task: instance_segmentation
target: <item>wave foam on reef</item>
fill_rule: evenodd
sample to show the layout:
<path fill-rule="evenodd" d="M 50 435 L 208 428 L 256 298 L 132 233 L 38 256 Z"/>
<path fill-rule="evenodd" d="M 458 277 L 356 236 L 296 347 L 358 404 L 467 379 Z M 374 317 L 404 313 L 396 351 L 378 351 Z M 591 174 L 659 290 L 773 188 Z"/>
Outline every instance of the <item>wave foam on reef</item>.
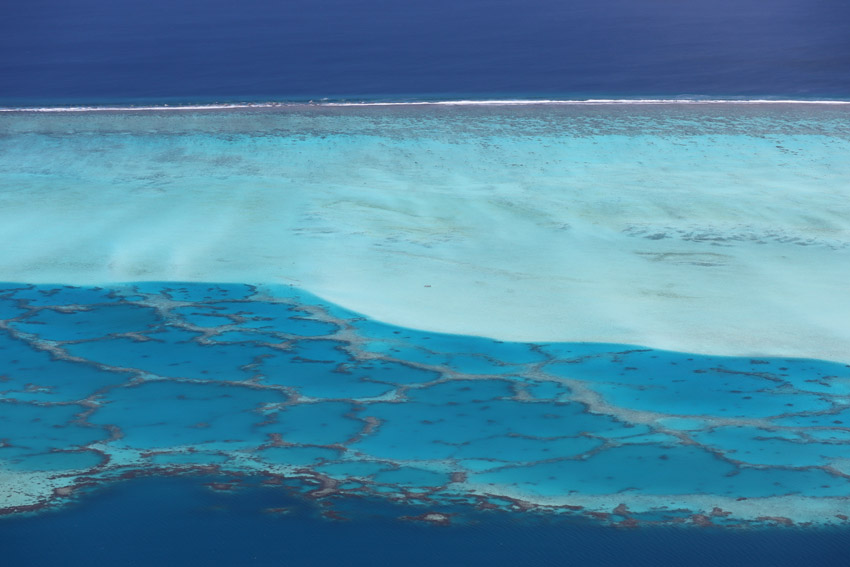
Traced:
<path fill-rule="evenodd" d="M 682 98 L 656 99 L 649 98 L 643 99 L 481 99 L 401 101 L 355 101 L 261 102 L 239 102 L 196 104 L 113 105 L 25 106 L 0 107 L 0 112 L 109 112 L 132 111 L 176 111 L 278 108 L 285 107 L 312 106 L 344 107 L 395 106 L 512 106 L 557 105 L 689 105 L 722 104 L 743 105 L 778 104 L 821 105 L 850 105 L 850 100 L 826 99 L 724 99 Z"/>

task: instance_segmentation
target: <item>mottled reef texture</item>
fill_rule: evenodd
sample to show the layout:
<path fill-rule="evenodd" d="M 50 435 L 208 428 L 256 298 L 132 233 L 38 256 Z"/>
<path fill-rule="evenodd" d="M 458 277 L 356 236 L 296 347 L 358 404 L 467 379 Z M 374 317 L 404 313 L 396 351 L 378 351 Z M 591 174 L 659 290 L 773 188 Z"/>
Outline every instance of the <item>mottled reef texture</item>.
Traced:
<path fill-rule="evenodd" d="M 666 523 L 730 526 L 844 523 L 850 491 L 850 368 L 847 364 L 799 359 L 757 359 L 693 355 L 626 345 L 586 343 L 523 344 L 415 331 L 373 322 L 293 288 L 214 284 L 140 283 L 106 288 L 12 284 L 0 286 L 0 514 L 27 513 L 58 505 L 104 483 L 145 475 L 226 474 L 233 481 L 209 484 L 211 490 L 233 491 L 246 475 L 261 475 L 266 483 L 296 487 L 333 519 L 339 497 L 374 496 L 421 505 L 431 511 L 402 520 L 443 524 L 453 522 L 448 509 L 456 506 L 581 516 L 624 527 Z"/>

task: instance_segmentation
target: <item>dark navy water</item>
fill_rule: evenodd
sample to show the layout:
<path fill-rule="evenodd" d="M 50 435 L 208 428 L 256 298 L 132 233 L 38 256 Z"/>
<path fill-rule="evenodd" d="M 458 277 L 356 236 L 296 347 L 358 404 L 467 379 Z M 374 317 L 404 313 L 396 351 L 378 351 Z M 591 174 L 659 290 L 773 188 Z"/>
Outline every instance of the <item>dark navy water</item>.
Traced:
<path fill-rule="evenodd" d="M 512 520 L 511 514 L 461 511 L 462 524 L 448 527 L 398 520 L 399 516 L 421 514 L 422 509 L 376 501 L 338 502 L 344 520 L 322 518 L 308 501 L 245 478 L 238 492 L 211 491 L 204 483 L 226 478 L 143 478 L 111 486 L 85 498 L 81 503 L 35 518 L 0 519 L 0 536 L 4 565 L 64 565 L 68 567 L 96 565 L 270 565 L 304 566 L 311 565 L 408 565 L 412 566 L 459 565 L 517 566 L 522 565 L 619 565 L 643 566 L 676 565 L 714 566 L 718 565 L 785 566 L 844 564 L 849 543 L 846 529 L 801 529 L 730 531 L 720 529 L 656 528 L 642 529 L 614 528 L 560 519 Z M 286 512 L 269 512 L 270 508 L 286 508 Z"/>
<path fill-rule="evenodd" d="M 389 0 L 247 0 L 243 2 L 178 0 L 137 2 L 35 0 L 5 3 L 0 24 L 0 104 L 153 101 L 165 102 L 333 98 L 337 99 L 565 96 L 570 97 L 715 96 L 850 97 L 850 32 L 850 4 L 842 0 L 716 0 L 712 2 L 678 2 L 667 0 L 532 0 L 436 0 L 418 3 Z"/>

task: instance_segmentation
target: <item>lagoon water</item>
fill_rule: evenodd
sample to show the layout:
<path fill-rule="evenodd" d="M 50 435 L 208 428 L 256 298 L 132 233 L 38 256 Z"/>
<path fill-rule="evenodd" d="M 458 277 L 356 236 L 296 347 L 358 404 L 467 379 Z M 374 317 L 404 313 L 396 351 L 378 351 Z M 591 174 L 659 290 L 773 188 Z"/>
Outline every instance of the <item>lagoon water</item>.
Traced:
<path fill-rule="evenodd" d="M 850 277 L 850 201 L 848 197 L 850 138 L 848 106 L 808 104 L 628 104 L 321 106 L 180 110 L 3 113 L 0 166 L 4 181 L 0 237 L 16 245 L 0 249 L 4 279 L 14 282 L 92 284 L 145 280 L 291 284 L 367 316 L 401 326 L 516 341 L 589 341 L 647 345 L 664 349 L 722 355 L 782 355 L 846 361 L 850 296 L 843 292 Z"/>
<path fill-rule="evenodd" d="M 0 289 L 4 370 L 0 418 L 4 527 L 0 538 L 15 564 L 117 562 L 128 564 L 228 561 L 264 565 L 337 561 L 342 552 L 355 564 L 396 561 L 427 541 L 435 549 L 417 560 L 464 561 L 471 556 L 500 566 L 527 561 L 546 563 L 568 552 L 582 562 L 651 564 L 682 561 L 699 566 L 729 561 L 790 566 L 802 559 L 835 562 L 846 550 L 848 475 L 850 365 L 809 359 L 721 357 L 605 343 L 516 343 L 412 330 L 376 322 L 290 286 L 145 282 L 104 286 L 3 284 Z M 66 542 L 59 549 L 34 543 L 59 531 Z M 219 534 L 216 543 L 198 545 L 210 530 Z"/>
<path fill-rule="evenodd" d="M 32 110 L 3 112 L 0 228 L 4 282 L 0 288 L 0 423 L 3 527 L 19 559 L 28 556 L 21 544 L 71 521 L 97 527 L 103 514 L 127 518 L 119 543 L 142 533 L 169 541 L 160 558 L 181 565 L 186 544 L 137 525 L 141 518 L 165 513 L 231 532 L 223 547 L 252 564 L 275 565 L 279 556 L 267 539 L 239 536 L 294 528 L 362 550 L 362 530 L 398 533 L 399 541 L 435 538 L 449 562 L 497 546 L 509 524 L 520 541 L 492 561 L 517 561 L 541 529 L 568 534 L 538 548 L 536 562 L 551 562 L 571 540 L 586 543 L 578 555 L 598 564 L 617 563 L 637 549 L 646 559 L 696 563 L 746 557 L 750 564 L 792 564 L 808 541 L 826 563 L 845 548 L 850 474 L 850 370 L 847 283 L 850 274 L 847 106 L 836 104 L 628 103 L 595 104 L 269 105 L 224 108 Z M 136 512 L 122 503 L 170 492 L 187 496 Z M 729 554 L 693 556 L 716 538 L 729 543 Z M 91 556 L 76 549 L 67 560 L 86 562 Z"/>

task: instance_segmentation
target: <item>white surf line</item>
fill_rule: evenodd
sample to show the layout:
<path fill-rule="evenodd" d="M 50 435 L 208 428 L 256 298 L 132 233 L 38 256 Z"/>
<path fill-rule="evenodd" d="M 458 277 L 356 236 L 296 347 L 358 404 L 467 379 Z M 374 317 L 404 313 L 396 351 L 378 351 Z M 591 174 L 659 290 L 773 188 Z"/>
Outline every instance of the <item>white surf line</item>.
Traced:
<path fill-rule="evenodd" d="M 761 105 L 769 104 L 802 105 L 850 105 L 850 100 L 751 99 L 588 99 L 584 100 L 532 99 L 495 99 L 488 100 L 395 101 L 345 102 L 314 102 L 219 103 L 209 104 L 122 106 L 67 106 L 45 107 L 0 107 L 0 112 L 28 112 L 51 113 L 78 112 L 135 112 L 158 111 L 214 110 L 308 107 L 378 107 L 401 106 L 515 106 L 556 105 L 573 106 L 616 105 Z"/>
<path fill-rule="evenodd" d="M 452 106 L 476 106 L 495 105 L 500 106 L 523 105 L 635 105 L 718 104 L 810 104 L 849 105 L 850 101 L 838 100 L 752 99 L 743 100 L 721 99 L 588 99 L 586 100 L 459 100 L 437 101 L 401 102 L 337 102 L 319 103 L 320 106 L 427 106 L 431 105 Z"/>
<path fill-rule="evenodd" d="M 123 106 L 68 106 L 46 107 L 0 107 L 0 112 L 28 112 L 51 113 L 78 112 L 123 112 L 146 111 L 167 111 L 200 110 L 236 109 L 245 108 L 267 108 L 292 106 L 286 103 L 224 103 L 220 104 L 176 105 Z M 309 106 L 305 102 L 298 105 Z"/>

